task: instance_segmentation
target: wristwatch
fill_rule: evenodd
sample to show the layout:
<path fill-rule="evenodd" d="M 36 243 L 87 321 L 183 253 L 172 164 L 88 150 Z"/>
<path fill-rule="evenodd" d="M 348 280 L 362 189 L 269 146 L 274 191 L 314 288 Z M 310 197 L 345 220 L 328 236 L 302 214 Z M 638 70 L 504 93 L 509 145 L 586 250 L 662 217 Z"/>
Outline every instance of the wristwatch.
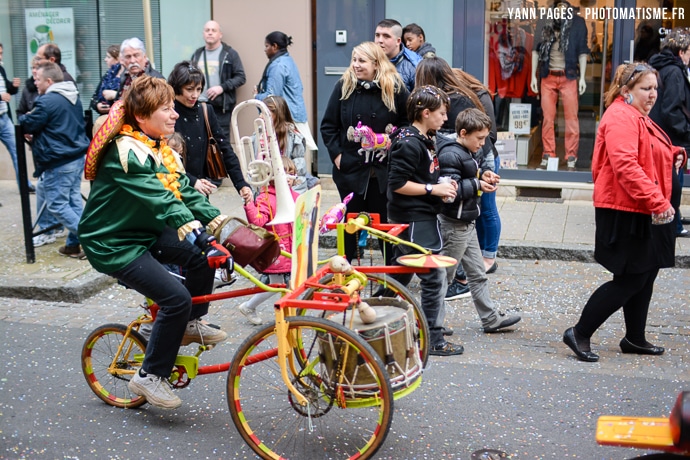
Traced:
<path fill-rule="evenodd" d="M 429 183 L 425 185 L 426 194 L 429 195 L 431 195 L 433 188 L 432 184 L 429 184 Z"/>

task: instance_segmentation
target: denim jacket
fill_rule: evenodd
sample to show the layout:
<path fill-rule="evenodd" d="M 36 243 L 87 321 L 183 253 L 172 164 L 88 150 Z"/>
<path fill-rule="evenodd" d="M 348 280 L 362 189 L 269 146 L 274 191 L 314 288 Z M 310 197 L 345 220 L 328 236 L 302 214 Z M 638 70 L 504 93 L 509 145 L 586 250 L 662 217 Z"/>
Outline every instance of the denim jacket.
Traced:
<path fill-rule="evenodd" d="M 269 96 L 282 96 L 286 101 L 291 112 L 293 118 L 296 123 L 303 123 L 307 122 L 307 116 L 306 109 L 303 97 L 303 85 L 296 64 L 288 52 L 282 56 L 278 57 L 270 66 L 262 86 L 267 90 L 254 96 L 257 99 L 262 100 Z"/>

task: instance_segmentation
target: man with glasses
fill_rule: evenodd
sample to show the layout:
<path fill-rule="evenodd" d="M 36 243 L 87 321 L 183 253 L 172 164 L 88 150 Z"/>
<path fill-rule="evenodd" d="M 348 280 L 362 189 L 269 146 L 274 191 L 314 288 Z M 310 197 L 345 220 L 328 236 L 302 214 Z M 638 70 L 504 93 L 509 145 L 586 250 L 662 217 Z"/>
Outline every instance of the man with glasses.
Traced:
<path fill-rule="evenodd" d="M 204 27 L 204 36 L 205 46 L 196 50 L 190 60 L 199 68 L 206 78 L 206 87 L 198 101 L 208 102 L 213 108 L 225 138 L 230 140 L 230 123 L 232 112 L 236 103 L 236 89 L 245 84 L 246 78 L 242 63 L 236 50 L 222 41 L 223 34 L 217 21 L 208 21 Z"/>
<path fill-rule="evenodd" d="M 141 75 L 148 75 L 159 78 L 166 79 L 163 75 L 154 69 L 148 59 L 144 43 L 138 38 L 134 37 L 124 40 L 121 45 L 120 52 L 121 61 L 125 67 L 125 72 L 122 74 L 120 87 L 116 96 L 116 100 L 119 100 L 127 89 L 131 86 L 133 80 Z"/>
<path fill-rule="evenodd" d="M 61 62 L 61 51 L 57 44 L 53 43 L 48 43 L 40 46 L 38 49 L 35 56 L 38 65 L 48 62 L 52 62 L 58 65 L 63 74 L 63 81 L 68 81 L 75 82 L 74 78 L 69 74 L 65 66 Z"/>

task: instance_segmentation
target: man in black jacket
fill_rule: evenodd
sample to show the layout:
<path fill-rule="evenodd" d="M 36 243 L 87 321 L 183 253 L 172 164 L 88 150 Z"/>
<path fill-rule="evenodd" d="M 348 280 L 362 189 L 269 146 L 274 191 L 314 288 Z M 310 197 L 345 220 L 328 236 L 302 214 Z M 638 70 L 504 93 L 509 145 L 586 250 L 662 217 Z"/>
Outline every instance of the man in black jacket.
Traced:
<path fill-rule="evenodd" d="M 38 65 L 47 62 L 52 62 L 58 65 L 63 74 L 63 81 L 70 81 L 75 82 L 74 78 L 69 73 L 66 68 L 61 62 L 61 49 L 54 43 L 47 43 L 39 47 L 36 53 L 35 57 L 38 61 Z"/>
<path fill-rule="evenodd" d="M 242 63 L 238 54 L 234 49 L 222 41 L 222 32 L 219 24 L 212 20 L 206 23 L 204 27 L 204 36 L 205 46 L 196 50 L 190 60 L 197 65 L 206 78 L 206 89 L 199 99 L 202 103 L 208 101 L 213 108 L 224 135 L 226 139 L 230 140 L 230 125 L 231 115 L 236 103 L 236 89 L 245 84 L 246 78 Z"/>

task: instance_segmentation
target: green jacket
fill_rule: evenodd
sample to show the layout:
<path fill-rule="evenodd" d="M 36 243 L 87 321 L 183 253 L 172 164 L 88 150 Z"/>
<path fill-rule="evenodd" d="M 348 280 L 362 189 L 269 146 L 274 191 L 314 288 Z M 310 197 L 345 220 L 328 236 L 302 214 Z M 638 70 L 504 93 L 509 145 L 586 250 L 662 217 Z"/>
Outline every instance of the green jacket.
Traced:
<path fill-rule="evenodd" d="M 79 226 L 79 240 L 92 266 L 100 272 L 108 274 L 123 268 L 140 256 L 154 244 L 166 226 L 177 229 L 195 220 L 200 221 L 204 226 L 220 215 L 220 211 L 209 203 L 206 197 L 191 187 L 183 168 L 178 166 L 182 173 L 179 181 L 182 200 L 177 199 L 171 191 L 167 190 L 156 176 L 158 172 L 167 173 L 165 166 L 154 159 L 153 154 L 144 144 L 126 136 L 116 138 L 104 151 L 100 166 L 85 206 Z"/>

